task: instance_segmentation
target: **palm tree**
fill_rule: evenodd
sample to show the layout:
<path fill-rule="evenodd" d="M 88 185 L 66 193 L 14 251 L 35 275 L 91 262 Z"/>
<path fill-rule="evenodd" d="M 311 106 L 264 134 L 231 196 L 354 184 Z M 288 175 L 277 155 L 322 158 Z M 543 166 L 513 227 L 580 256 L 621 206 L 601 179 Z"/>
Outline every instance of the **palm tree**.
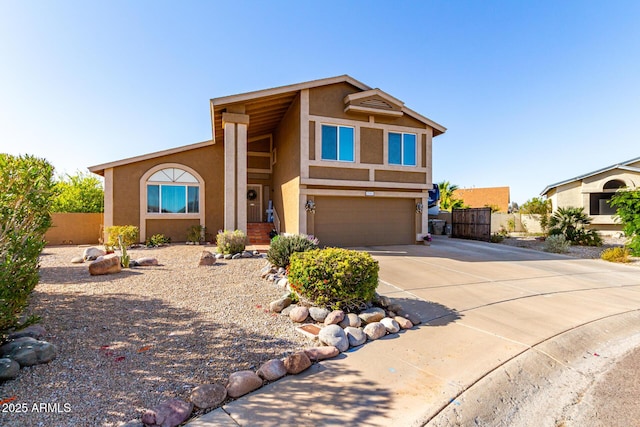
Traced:
<path fill-rule="evenodd" d="M 455 208 L 462 208 L 464 205 L 463 201 L 453 198 L 453 192 L 459 188 L 456 184 L 452 184 L 448 181 L 443 181 L 438 184 L 440 192 L 440 209 L 448 211 Z"/>

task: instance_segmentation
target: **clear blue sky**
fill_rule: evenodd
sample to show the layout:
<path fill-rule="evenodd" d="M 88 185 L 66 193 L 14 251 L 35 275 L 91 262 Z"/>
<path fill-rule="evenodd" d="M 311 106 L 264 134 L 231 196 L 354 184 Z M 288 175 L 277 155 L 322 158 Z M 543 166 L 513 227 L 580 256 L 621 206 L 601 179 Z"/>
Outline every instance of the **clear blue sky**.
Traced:
<path fill-rule="evenodd" d="M 434 181 L 448 180 L 461 187 L 511 186 L 511 200 L 520 203 L 536 196 L 546 185 L 625 160 L 640 156 L 640 1 L 419 1 L 225 2 L 203 1 L 52 1 L 0 0 L 0 152 L 33 154 L 48 159 L 60 173 L 73 173 L 91 165 L 211 139 L 209 98 L 345 74 L 392 94 L 411 108 L 448 128 L 448 132 L 434 140 Z"/>

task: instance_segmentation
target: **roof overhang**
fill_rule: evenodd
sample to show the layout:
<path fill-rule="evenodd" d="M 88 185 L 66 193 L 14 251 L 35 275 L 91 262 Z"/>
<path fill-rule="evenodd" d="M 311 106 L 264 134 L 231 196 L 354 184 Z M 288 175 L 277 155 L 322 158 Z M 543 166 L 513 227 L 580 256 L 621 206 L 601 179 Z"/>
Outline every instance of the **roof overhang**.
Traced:
<path fill-rule="evenodd" d="M 542 196 L 546 195 L 549 191 L 560 186 L 568 184 L 572 182 L 579 181 L 603 173 L 618 169 L 621 170 L 637 173 L 640 173 L 640 168 L 629 166 L 627 165 L 640 161 L 640 157 L 639 157 L 614 165 L 610 166 L 594 171 L 569 179 L 552 184 L 547 186 L 540 194 Z"/>

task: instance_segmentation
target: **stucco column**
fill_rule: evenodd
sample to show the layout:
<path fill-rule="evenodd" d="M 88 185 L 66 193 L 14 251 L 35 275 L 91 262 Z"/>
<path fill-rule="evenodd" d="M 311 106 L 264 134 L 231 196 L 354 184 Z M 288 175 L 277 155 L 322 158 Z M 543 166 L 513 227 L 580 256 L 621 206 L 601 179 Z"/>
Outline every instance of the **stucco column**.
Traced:
<path fill-rule="evenodd" d="M 234 230 L 236 227 L 236 208 L 235 204 L 236 200 L 236 138 L 235 133 L 236 127 L 234 123 L 230 122 L 224 122 L 224 135 L 225 171 L 224 175 L 225 179 L 224 200 L 224 230 Z"/>
<path fill-rule="evenodd" d="M 428 232 L 428 196 L 423 198 L 422 197 L 421 202 L 423 206 L 423 211 L 421 215 L 421 230 L 418 232 L 422 234 L 427 234 Z"/>
<path fill-rule="evenodd" d="M 224 129 L 225 173 L 224 206 L 224 224 L 225 230 L 232 230 L 239 229 L 246 232 L 247 224 L 247 204 L 246 200 L 247 184 L 247 133 L 249 121 L 249 115 L 233 112 L 227 112 L 222 114 L 222 120 Z"/>
<path fill-rule="evenodd" d="M 104 169 L 104 205 L 103 228 L 103 242 L 107 242 L 107 236 L 106 229 L 111 226 L 113 226 L 113 210 L 114 206 L 113 199 L 113 168 Z M 139 225 L 140 238 L 144 239 L 146 224 L 141 221 Z M 146 200 L 144 205 L 146 207 Z"/>
<path fill-rule="evenodd" d="M 237 123 L 236 141 L 237 149 L 237 167 L 236 165 L 237 177 L 236 191 L 237 197 L 237 219 L 236 228 L 245 232 L 247 232 L 247 125 L 243 123 Z"/>

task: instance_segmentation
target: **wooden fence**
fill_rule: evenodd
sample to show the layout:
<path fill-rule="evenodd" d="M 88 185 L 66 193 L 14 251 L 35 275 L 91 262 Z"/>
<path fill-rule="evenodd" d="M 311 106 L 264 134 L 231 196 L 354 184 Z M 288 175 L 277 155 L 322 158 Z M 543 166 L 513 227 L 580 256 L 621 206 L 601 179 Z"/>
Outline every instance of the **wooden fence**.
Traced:
<path fill-rule="evenodd" d="M 490 241 L 491 235 L 491 208 L 470 208 L 468 209 L 453 209 L 452 214 L 452 232 L 451 237 L 477 240 Z"/>

